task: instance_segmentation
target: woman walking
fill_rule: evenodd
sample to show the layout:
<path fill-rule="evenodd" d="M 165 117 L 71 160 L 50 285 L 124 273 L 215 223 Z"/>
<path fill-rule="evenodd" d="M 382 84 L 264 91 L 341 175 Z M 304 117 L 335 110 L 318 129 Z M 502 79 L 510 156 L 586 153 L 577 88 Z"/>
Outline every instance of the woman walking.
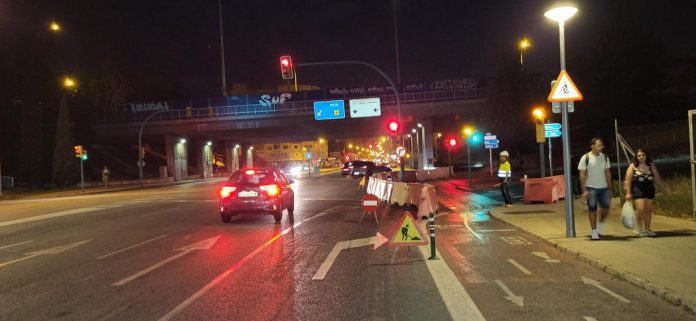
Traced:
<path fill-rule="evenodd" d="M 652 237 L 657 235 L 651 229 L 652 200 L 655 198 L 655 182 L 662 187 L 669 193 L 671 192 L 659 175 L 658 169 L 652 159 L 641 149 L 637 149 L 635 161 L 628 166 L 624 182 L 624 187 L 626 194 L 626 201 L 635 200 L 636 214 L 636 233 L 641 236 L 648 236 Z M 640 230 L 643 223 L 644 229 Z"/>

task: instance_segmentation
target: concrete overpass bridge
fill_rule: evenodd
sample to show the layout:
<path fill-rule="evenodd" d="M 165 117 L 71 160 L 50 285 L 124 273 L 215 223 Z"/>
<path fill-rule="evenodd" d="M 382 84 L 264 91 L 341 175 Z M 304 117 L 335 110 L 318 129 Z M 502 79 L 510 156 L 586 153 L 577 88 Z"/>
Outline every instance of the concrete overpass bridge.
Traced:
<path fill-rule="evenodd" d="M 230 106 L 215 106 L 162 111 L 157 114 L 146 124 L 143 134 L 143 145 L 162 146 L 169 174 L 174 173 L 177 180 L 195 174 L 207 177 L 212 174 L 212 150 L 222 151 L 223 146 L 228 171 L 237 170 L 241 164 L 241 151 L 250 146 L 267 143 L 315 140 L 319 137 L 327 137 L 330 141 L 383 136 L 387 133 L 385 126 L 388 120 L 398 118 L 394 95 L 380 95 L 382 113 L 381 117 L 361 118 L 350 118 L 318 121 L 314 119 L 313 100 L 306 100 L 269 104 L 250 104 Z M 433 137 L 433 125 L 444 120 L 450 120 L 456 115 L 477 119 L 485 107 L 487 92 L 485 88 L 446 90 L 401 94 L 402 128 L 410 129 L 418 123 L 424 124 L 425 137 Z M 138 131 L 143 120 L 154 111 L 113 113 L 103 123 L 93 126 L 94 142 L 108 141 L 117 144 L 137 144 Z M 425 150 L 419 163 L 424 164 L 433 164 L 433 152 L 432 139 L 425 139 Z M 211 147 L 206 142 L 213 142 Z"/>

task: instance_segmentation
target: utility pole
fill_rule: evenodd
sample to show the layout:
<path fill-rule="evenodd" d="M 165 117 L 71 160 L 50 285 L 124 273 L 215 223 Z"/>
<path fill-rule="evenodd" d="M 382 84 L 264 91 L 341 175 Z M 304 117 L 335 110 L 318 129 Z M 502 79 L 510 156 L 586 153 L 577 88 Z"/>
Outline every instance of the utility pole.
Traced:
<path fill-rule="evenodd" d="M 223 96 L 227 96 L 226 74 L 225 69 L 225 60 L 224 45 L 223 28 L 222 7 L 221 0 L 219 0 L 219 25 L 220 39 L 221 61 L 221 70 L 222 88 L 222 92 Z"/>

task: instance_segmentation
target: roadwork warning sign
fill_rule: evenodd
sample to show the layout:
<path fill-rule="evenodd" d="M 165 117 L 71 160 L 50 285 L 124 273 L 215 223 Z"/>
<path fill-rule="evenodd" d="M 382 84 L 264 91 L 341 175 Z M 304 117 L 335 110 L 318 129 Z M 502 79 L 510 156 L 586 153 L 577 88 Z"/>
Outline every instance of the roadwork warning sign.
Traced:
<path fill-rule="evenodd" d="M 412 214 L 407 211 L 403 215 L 399 224 L 390 238 L 390 244 L 398 246 L 405 246 L 428 245 L 428 239 L 425 233 L 424 234 L 419 225 L 414 222 Z"/>

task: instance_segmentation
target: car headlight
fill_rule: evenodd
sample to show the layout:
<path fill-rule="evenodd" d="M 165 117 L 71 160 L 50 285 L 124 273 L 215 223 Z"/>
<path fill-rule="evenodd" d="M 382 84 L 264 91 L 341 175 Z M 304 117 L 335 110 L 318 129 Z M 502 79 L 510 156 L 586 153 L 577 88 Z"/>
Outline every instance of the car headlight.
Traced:
<path fill-rule="evenodd" d="M 302 168 L 300 167 L 294 167 L 292 168 L 291 168 L 290 172 L 292 175 L 296 175 L 300 173 L 302 170 Z"/>

